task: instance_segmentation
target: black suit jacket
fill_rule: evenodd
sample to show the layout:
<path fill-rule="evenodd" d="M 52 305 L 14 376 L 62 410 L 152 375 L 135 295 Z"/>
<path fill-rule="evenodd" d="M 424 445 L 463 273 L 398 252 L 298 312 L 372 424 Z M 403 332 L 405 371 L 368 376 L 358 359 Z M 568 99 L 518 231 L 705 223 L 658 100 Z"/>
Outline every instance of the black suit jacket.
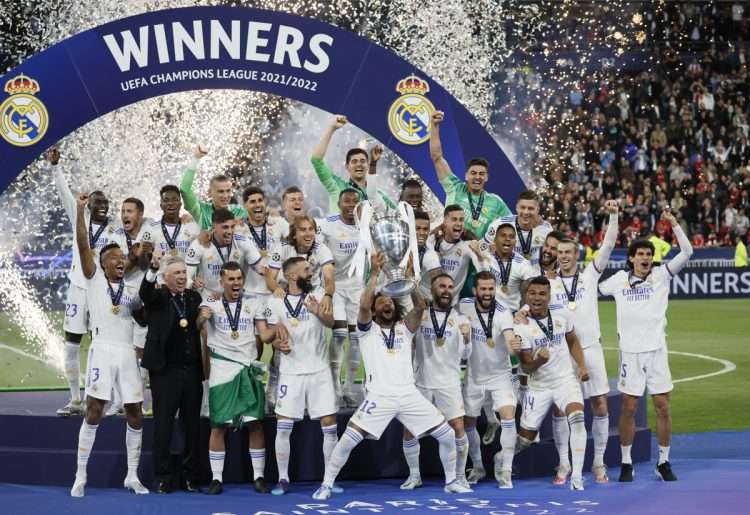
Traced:
<path fill-rule="evenodd" d="M 156 282 L 149 282 L 144 275 L 139 294 L 147 310 L 148 329 L 142 362 L 142 366 L 150 371 L 161 371 L 167 364 L 167 341 L 172 330 L 178 326 L 179 320 L 177 312 L 170 299 L 172 295 L 166 287 L 156 288 Z M 200 342 L 200 335 L 196 325 L 197 316 L 202 299 L 198 292 L 189 289 L 184 292 L 186 308 L 186 317 L 189 323 L 187 330 L 196 341 Z"/>

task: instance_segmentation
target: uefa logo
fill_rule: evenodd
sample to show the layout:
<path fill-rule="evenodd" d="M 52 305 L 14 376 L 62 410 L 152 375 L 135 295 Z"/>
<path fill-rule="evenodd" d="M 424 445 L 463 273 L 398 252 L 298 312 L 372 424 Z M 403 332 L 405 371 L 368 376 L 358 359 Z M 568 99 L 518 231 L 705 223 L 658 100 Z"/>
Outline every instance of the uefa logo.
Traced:
<path fill-rule="evenodd" d="M 431 117 L 435 109 L 433 105 L 425 96 L 429 91 L 429 86 L 427 82 L 413 75 L 398 82 L 396 89 L 401 95 L 390 107 L 388 115 L 388 125 L 393 135 L 401 142 L 410 145 L 420 145 L 429 139 L 431 128 Z"/>
<path fill-rule="evenodd" d="M 49 116 L 46 108 L 42 102 L 34 96 L 41 90 L 38 82 L 22 74 L 7 81 L 3 90 L 10 95 L 0 106 L 0 135 L 11 145 L 23 147 L 33 145 L 43 138 L 48 128 Z"/>

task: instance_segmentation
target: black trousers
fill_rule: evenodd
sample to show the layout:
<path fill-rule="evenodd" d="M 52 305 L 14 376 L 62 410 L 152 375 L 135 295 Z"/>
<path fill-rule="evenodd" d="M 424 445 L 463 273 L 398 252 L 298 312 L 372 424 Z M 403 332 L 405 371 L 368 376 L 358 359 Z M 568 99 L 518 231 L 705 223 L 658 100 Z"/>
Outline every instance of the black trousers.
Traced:
<path fill-rule="evenodd" d="M 198 483 L 200 472 L 200 413 L 202 398 L 202 372 L 200 363 L 190 366 L 169 366 L 157 372 L 150 372 L 150 383 L 152 392 L 154 421 L 153 460 L 155 482 L 166 482 L 171 483 L 172 473 L 170 469 L 170 450 L 175 418 L 178 411 L 181 425 L 184 432 L 185 443 L 182 458 L 182 477 L 194 483 Z"/>

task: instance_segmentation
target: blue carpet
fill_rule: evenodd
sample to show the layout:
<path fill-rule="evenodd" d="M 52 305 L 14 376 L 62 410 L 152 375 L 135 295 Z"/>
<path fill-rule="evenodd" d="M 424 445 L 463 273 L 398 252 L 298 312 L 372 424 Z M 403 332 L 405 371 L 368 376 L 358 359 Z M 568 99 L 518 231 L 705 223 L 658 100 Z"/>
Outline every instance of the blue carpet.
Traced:
<path fill-rule="evenodd" d="M 631 513 L 645 515 L 684 514 L 689 515 L 708 514 L 737 515 L 750 513 L 750 494 L 746 491 L 750 480 L 750 431 L 675 435 L 672 450 L 673 467 L 680 480 L 675 483 L 661 483 L 653 477 L 654 462 L 637 464 L 635 483 L 621 484 L 614 481 L 607 485 L 596 485 L 588 474 L 585 492 L 574 492 L 552 485 L 549 478 L 517 480 L 513 490 L 498 490 L 493 480 L 481 483 L 472 494 L 456 496 L 443 493 L 441 481 L 427 480 L 424 487 L 412 492 L 403 492 L 398 489 L 400 481 L 342 482 L 345 492 L 326 503 L 316 503 L 310 496 L 318 484 L 308 483 L 293 484 L 291 493 L 283 497 L 254 494 L 248 485 L 226 485 L 224 495 L 214 497 L 198 494 L 176 493 L 164 496 L 136 496 L 120 489 L 89 488 L 84 499 L 70 499 L 68 488 L 0 484 L 0 513 L 4 515 L 42 515 L 75 514 L 98 515 L 173 515 L 209 515 L 375 513 L 426 513 L 443 512 L 453 514 L 473 513 L 499 515 L 556 515 L 576 513 Z M 612 468 L 609 475 L 615 480 L 619 470 Z"/>

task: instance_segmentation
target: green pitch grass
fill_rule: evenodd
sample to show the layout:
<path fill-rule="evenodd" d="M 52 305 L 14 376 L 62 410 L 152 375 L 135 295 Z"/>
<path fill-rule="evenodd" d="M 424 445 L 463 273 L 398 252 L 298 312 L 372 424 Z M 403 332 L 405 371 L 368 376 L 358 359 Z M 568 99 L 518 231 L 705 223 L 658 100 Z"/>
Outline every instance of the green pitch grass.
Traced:
<path fill-rule="evenodd" d="M 735 371 L 717 376 L 677 383 L 674 390 L 672 408 L 675 432 L 693 432 L 719 430 L 738 430 L 750 428 L 750 412 L 747 408 L 747 393 L 750 389 L 750 316 L 749 302 L 745 299 L 729 300 L 692 300 L 670 301 L 667 342 L 670 350 L 704 355 L 731 361 L 738 367 Z M 41 356 L 40 349 L 26 343 L 15 325 L 5 313 L 0 313 L 0 388 L 64 388 L 65 383 L 60 373 L 31 356 Z M 600 302 L 600 312 L 607 369 L 612 378 L 618 371 L 618 359 L 615 320 L 615 306 L 613 302 Z M 696 357 L 670 354 L 670 364 L 674 380 L 689 378 L 722 370 L 722 364 Z M 62 334 L 60 313 L 52 313 L 51 317 Z M 649 402 L 649 422 L 654 430 L 655 415 Z M 84 362 L 89 343 L 85 338 L 82 346 Z M 266 362 L 271 355 L 267 348 L 263 357 Z"/>

